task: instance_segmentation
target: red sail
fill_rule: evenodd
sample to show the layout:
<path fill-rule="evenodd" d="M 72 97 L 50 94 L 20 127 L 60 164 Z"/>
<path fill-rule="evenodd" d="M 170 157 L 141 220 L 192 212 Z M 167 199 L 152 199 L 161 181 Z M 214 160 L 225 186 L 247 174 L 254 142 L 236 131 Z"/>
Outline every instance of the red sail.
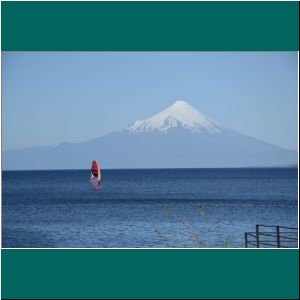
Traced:
<path fill-rule="evenodd" d="M 91 170 L 92 174 L 96 177 L 98 177 L 100 171 L 99 169 L 99 165 L 97 161 L 98 160 L 93 160 L 92 162 L 92 166 Z"/>

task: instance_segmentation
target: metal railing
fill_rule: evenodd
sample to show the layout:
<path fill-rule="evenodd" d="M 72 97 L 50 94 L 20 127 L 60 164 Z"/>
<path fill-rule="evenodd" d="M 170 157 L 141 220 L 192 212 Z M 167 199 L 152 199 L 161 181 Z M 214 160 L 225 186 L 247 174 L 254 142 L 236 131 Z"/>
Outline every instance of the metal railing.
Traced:
<path fill-rule="evenodd" d="M 282 226 L 258 225 L 256 225 L 256 232 L 245 232 L 245 248 L 298 248 L 298 228 Z M 269 231 L 262 231 L 267 230 Z"/>

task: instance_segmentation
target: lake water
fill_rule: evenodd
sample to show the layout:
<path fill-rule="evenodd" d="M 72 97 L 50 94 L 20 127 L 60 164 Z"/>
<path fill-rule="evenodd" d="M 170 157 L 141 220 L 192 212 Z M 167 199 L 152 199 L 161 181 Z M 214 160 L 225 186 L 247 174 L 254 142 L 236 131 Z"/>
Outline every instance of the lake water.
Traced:
<path fill-rule="evenodd" d="M 195 247 L 244 247 L 244 231 L 255 231 L 255 224 L 277 225 L 297 227 L 297 168 L 246 168 L 244 169 L 170 169 L 136 170 L 103 170 L 102 190 L 94 190 L 88 185 L 89 170 L 51 171 L 3 171 L 2 176 L 2 214 L 3 220 L 2 247 L 69 248 L 107 248 Z"/>

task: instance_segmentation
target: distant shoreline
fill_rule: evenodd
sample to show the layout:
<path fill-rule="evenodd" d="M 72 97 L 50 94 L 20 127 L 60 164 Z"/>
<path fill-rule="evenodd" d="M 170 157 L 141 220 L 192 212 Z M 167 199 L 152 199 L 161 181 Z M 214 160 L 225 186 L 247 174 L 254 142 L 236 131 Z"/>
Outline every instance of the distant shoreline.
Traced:
<path fill-rule="evenodd" d="M 101 168 L 101 170 L 114 170 L 118 171 L 135 170 L 209 170 L 220 169 L 224 170 L 229 169 L 227 170 L 236 169 L 298 169 L 298 165 L 288 165 L 286 166 L 263 166 L 235 167 L 207 167 L 201 168 L 197 167 L 193 168 L 181 168 L 183 167 L 175 168 Z M 88 171 L 91 169 L 87 168 L 81 169 L 75 168 L 77 169 L 29 169 L 19 170 L 15 169 L 9 170 L 3 170 L 2 168 L 2 172 L 16 172 L 41 171 Z"/>

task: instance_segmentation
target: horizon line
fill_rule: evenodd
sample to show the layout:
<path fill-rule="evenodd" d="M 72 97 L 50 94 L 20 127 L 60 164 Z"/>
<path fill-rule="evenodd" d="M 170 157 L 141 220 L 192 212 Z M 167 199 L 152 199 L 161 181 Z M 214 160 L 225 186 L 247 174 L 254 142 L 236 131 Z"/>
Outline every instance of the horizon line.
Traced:
<path fill-rule="evenodd" d="M 291 165 L 284 165 L 262 166 L 252 166 L 230 167 L 179 167 L 153 168 L 101 168 L 101 170 L 119 170 L 123 171 L 130 170 L 198 170 L 219 169 L 262 169 L 289 168 L 297 168 L 298 170 L 298 164 L 293 164 Z M 11 172 L 36 171 L 87 171 L 85 170 L 90 171 L 90 168 L 76 168 L 72 169 L 8 169 L 4 169 L 0 170 L 3 172 Z"/>

